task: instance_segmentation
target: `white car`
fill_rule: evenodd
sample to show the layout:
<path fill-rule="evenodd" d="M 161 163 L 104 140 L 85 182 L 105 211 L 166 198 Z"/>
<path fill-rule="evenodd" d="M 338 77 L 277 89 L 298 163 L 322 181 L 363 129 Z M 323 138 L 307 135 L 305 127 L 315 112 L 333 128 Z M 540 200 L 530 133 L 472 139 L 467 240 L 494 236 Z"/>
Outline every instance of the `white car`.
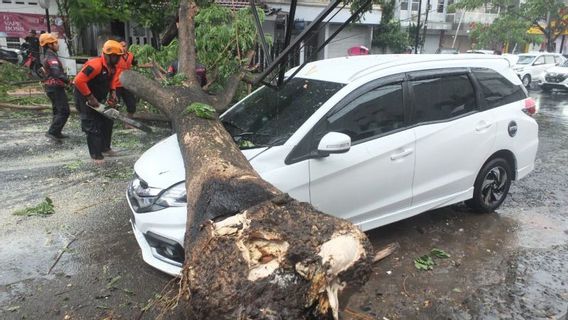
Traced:
<path fill-rule="evenodd" d="M 221 120 L 252 165 L 264 179 L 299 200 L 309 202 L 322 211 L 352 221 L 366 231 L 433 209 L 465 201 L 478 211 L 489 212 L 499 207 L 505 198 L 512 180 L 523 178 L 533 169 L 538 143 L 538 126 L 533 117 L 537 106 L 503 57 L 482 55 L 372 55 L 340 58 L 318 61 L 309 64 L 277 91 L 268 87 L 261 87 L 222 115 Z M 186 216 L 185 171 L 176 135 L 159 142 L 143 154 L 134 167 L 136 176 L 127 190 L 127 198 L 132 211 L 132 226 L 146 262 L 164 272 L 177 276 L 184 260 L 183 250 Z"/>
<path fill-rule="evenodd" d="M 541 83 L 541 87 L 543 91 L 548 92 L 553 89 L 557 89 L 568 90 L 568 60 L 561 65 L 553 67 L 547 70 L 545 74 L 543 82 Z"/>
<path fill-rule="evenodd" d="M 517 62 L 513 67 L 514 70 L 522 81 L 523 85 L 528 88 L 532 82 L 542 82 L 544 79 L 545 72 L 552 67 L 562 64 L 566 59 L 561 54 L 553 53 L 542 53 L 538 52 L 534 53 L 519 54 Z"/>

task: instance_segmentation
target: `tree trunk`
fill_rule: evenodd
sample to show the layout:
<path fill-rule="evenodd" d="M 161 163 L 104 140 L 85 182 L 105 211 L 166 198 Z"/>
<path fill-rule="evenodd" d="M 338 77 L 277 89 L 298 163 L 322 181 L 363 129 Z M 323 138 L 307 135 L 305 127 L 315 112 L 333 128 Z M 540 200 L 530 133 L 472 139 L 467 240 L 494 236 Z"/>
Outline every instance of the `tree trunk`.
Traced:
<path fill-rule="evenodd" d="M 206 93 L 190 79 L 184 87 L 168 88 L 133 71 L 124 71 L 120 79 L 125 87 L 164 112 L 171 121 L 176 132 L 186 171 L 187 209 L 186 233 L 184 242 L 185 256 L 180 293 L 189 300 L 186 306 L 189 317 L 200 319 L 282 319 L 337 318 L 339 305 L 338 295 L 346 285 L 356 288 L 366 282 L 370 274 L 373 255 L 370 243 L 363 232 L 349 222 L 317 211 L 309 203 L 300 203 L 262 179 L 240 151 L 230 135 L 218 120 L 201 118 L 187 109 L 192 103 L 199 102 L 213 106 L 218 110 L 223 109 L 234 94 L 237 85 L 231 82 L 225 96 L 215 97 Z M 186 59 L 185 72 L 195 70 L 195 52 L 193 18 L 197 10 L 195 4 L 182 0 L 180 6 L 180 67 L 182 59 Z"/>

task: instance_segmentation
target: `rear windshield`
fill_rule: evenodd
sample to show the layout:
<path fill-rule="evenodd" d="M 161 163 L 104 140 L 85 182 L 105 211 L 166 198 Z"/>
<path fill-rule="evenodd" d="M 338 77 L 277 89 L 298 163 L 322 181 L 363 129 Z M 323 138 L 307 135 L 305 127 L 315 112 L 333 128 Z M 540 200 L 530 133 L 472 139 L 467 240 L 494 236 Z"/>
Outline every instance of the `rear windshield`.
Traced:
<path fill-rule="evenodd" d="M 338 83 L 298 78 L 294 78 L 286 84 L 276 89 L 267 87 L 263 87 L 242 101 L 222 116 L 222 123 L 242 149 L 283 144 L 311 115 L 333 95 L 345 85 Z"/>

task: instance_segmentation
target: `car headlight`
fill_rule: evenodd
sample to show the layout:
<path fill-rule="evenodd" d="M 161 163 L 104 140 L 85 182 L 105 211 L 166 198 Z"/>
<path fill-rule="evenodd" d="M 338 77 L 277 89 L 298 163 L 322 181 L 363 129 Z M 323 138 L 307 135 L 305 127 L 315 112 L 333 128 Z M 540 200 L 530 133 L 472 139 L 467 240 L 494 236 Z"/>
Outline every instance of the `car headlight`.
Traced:
<path fill-rule="evenodd" d="M 164 207 L 179 207 L 187 205 L 186 194 L 185 182 L 181 182 L 173 186 L 165 191 L 156 199 L 155 204 L 156 205 Z"/>
<path fill-rule="evenodd" d="M 128 189 L 128 197 L 135 212 L 140 213 L 151 212 L 161 210 L 168 207 L 176 207 L 187 206 L 186 197 L 185 182 L 181 182 L 165 190 L 158 188 L 149 187 L 146 182 L 135 176 Z"/>

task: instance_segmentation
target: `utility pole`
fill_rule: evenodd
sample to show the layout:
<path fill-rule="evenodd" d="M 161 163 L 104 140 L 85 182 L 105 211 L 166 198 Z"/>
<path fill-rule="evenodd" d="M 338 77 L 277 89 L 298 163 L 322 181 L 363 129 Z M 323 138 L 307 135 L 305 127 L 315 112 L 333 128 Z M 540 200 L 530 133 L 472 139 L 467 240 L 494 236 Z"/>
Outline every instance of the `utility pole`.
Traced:
<path fill-rule="evenodd" d="M 419 0 L 418 13 L 417 24 L 416 28 L 415 41 L 415 54 L 419 53 L 418 52 L 418 48 L 420 35 L 420 28 L 421 12 L 422 0 Z M 411 10 L 412 8 L 412 1 L 411 3 Z"/>
<path fill-rule="evenodd" d="M 421 48 L 422 48 L 421 52 L 423 51 L 424 45 L 426 39 L 427 27 L 428 17 L 430 9 L 431 9 L 430 0 L 427 0 L 426 12 L 425 16 L 423 34 L 422 39 L 422 43 Z"/>
<path fill-rule="evenodd" d="M 51 33 L 50 23 L 49 12 L 50 0 L 40 0 L 39 3 L 40 7 L 44 9 L 45 9 L 45 16 L 47 27 L 47 32 L 50 33 Z"/>

